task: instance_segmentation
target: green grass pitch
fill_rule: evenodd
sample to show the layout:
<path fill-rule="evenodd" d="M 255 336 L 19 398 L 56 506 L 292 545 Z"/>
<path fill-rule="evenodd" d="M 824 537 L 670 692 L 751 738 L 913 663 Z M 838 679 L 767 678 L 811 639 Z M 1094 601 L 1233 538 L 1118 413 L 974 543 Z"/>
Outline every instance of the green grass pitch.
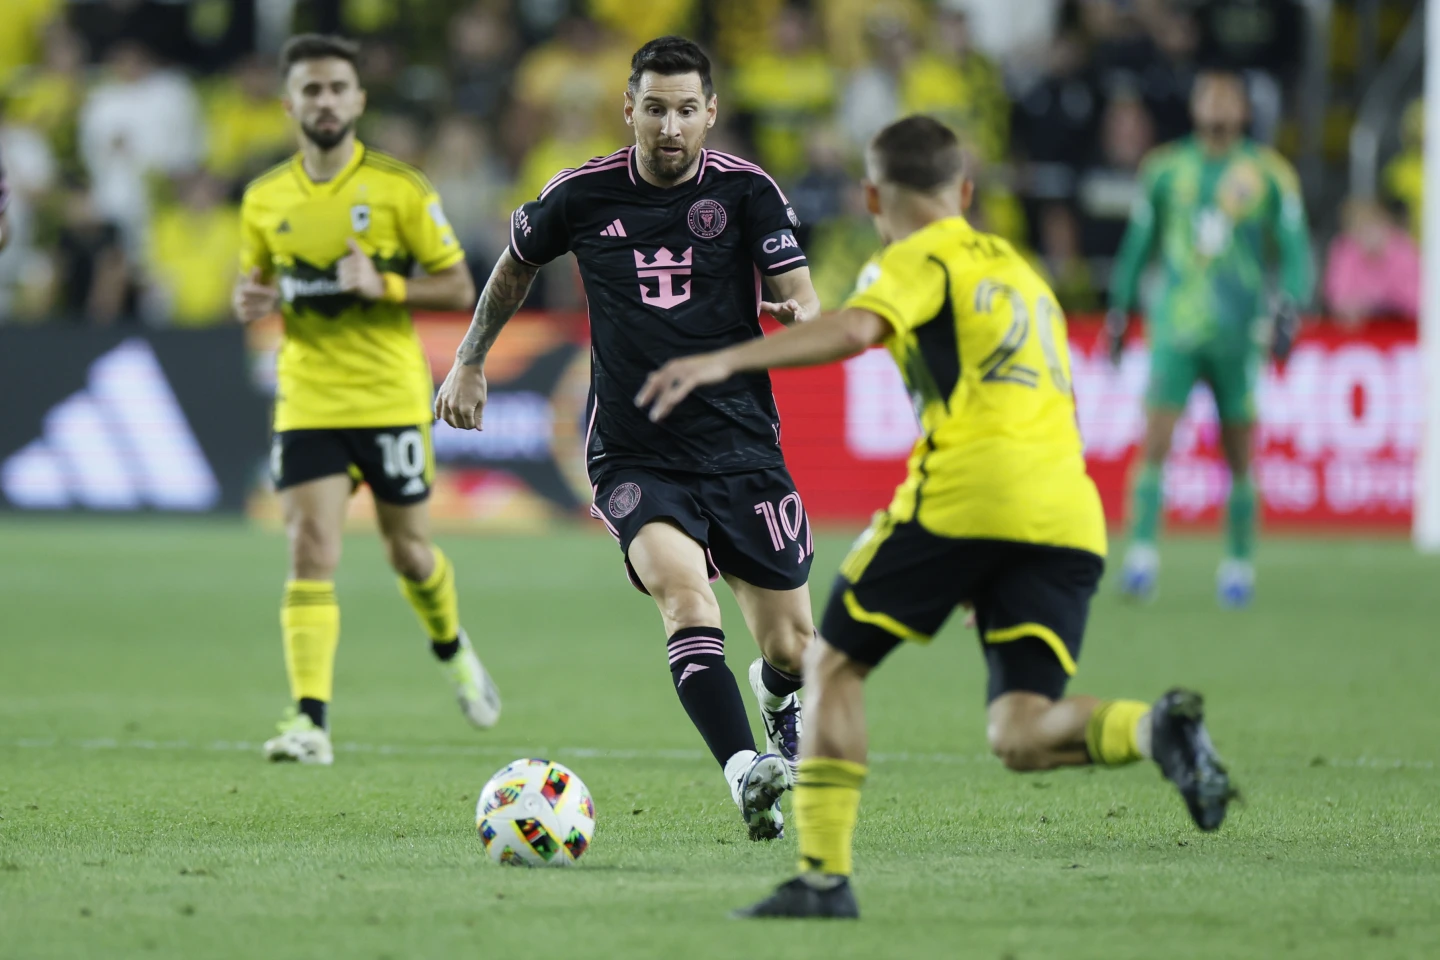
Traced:
<path fill-rule="evenodd" d="M 953 623 L 930 649 L 902 649 L 871 681 L 872 762 L 857 838 L 859 925 L 740 925 L 725 916 L 791 873 L 795 843 L 750 844 L 718 774 L 674 699 L 654 608 L 626 585 L 611 540 L 578 530 L 541 537 L 443 538 L 458 568 L 465 622 L 506 695 L 503 724 L 483 735 L 463 725 L 371 535 L 350 536 L 339 582 L 343 627 L 333 719 L 338 758 L 332 769 L 265 765 L 257 751 L 286 702 L 276 620 L 285 546 L 277 534 L 210 522 L 6 521 L 0 530 L 0 957 L 319 957 L 708 957 L 1321 958 L 1440 957 L 1440 630 L 1440 562 L 1419 558 L 1401 541 L 1269 540 L 1262 545 L 1259 601 L 1245 614 L 1222 613 L 1212 603 L 1213 541 L 1170 541 L 1161 598 L 1149 608 L 1124 607 L 1107 590 L 1097 601 L 1075 690 L 1150 699 L 1177 681 L 1207 693 L 1213 732 L 1247 797 L 1218 835 L 1199 835 L 1153 767 L 1013 776 L 985 754 L 982 665 L 972 638 Z M 495 768 L 524 754 L 567 762 L 589 783 L 598 805 L 598 836 L 577 870 L 504 870 L 486 861 L 472 825 L 477 790 Z M 816 592 L 821 601 L 847 541 L 838 534 L 817 539 Z M 754 648 L 726 596 L 732 666 L 742 678 Z"/>

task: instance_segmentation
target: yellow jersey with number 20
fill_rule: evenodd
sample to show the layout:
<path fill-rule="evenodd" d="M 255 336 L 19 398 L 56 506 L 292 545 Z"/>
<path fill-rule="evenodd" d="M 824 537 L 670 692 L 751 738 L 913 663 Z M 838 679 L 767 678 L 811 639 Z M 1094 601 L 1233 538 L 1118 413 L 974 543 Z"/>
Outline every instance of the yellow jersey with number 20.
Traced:
<path fill-rule="evenodd" d="M 1065 318 L 1048 286 L 1006 241 L 974 230 L 961 216 L 937 221 L 885 249 L 863 271 L 856 291 L 844 306 L 871 311 L 888 321 L 893 331 L 885 342 L 911 394 L 923 433 L 909 457 L 907 477 L 897 490 L 888 512 L 895 522 L 917 521 L 930 532 L 945 537 L 993 539 L 1082 549 L 1103 556 L 1107 549 L 1104 518 L 1097 490 L 1085 467 L 1072 392 Z"/>
<path fill-rule="evenodd" d="M 299 154 L 250 183 L 242 200 L 241 272 L 259 267 L 267 280 L 278 281 L 285 332 L 278 358 L 275 430 L 398 426 L 432 422 L 432 376 L 405 304 L 367 300 L 338 288 L 337 263 L 349 253 L 347 242 L 353 238 L 381 271 L 408 276 L 416 265 L 431 274 L 463 261 L 464 253 L 443 213 L 437 192 L 418 170 L 358 143 L 348 164 L 332 179 L 318 184 L 306 174 Z"/>

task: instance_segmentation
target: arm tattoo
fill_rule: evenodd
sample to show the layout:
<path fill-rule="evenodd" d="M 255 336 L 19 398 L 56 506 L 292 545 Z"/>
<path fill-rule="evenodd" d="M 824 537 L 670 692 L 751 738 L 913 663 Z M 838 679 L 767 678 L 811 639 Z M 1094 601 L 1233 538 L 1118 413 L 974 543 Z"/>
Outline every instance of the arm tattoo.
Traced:
<path fill-rule="evenodd" d="M 539 268 L 518 260 L 506 249 L 499 259 L 480 297 L 470 326 L 457 351 L 457 361 L 467 366 L 482 364 L 503 327 L 524 301 Z"/>

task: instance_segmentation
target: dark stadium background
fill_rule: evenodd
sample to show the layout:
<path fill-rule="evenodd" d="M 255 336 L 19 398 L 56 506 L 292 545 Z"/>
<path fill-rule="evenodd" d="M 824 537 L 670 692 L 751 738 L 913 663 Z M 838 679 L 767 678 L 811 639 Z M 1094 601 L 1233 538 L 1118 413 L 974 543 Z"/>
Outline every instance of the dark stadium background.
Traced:
<path fill-rule="evenodd" d="M 437 185 L 477 278 L 484 279 L 505 241 L 506 215 L 557 171 L 628 142 L 620 111 L 629 53 L 648 37 L 674 31 L 698 38 L 716 61 L 721 120 L 708 142 L 764 164 L 792 197 L 823 303 L 838 305 L 878 242 L 858 200 L 859 150 L 869 135 L 900 112 L 929 111 L 956 127 L 978 163 L 977 224 L 1016 243 L 1052 282 L 1071 319 L 1084 428 L 1112 520 L 1120 520 L 1125 475 L 1140 428 L 1134 410 L 1147 360 L 1137 344 L 1119 374 L 1109 371 L 1094 344 L 1093 325 L 1146 150 L 1188 131 L 1187 94 L 1197 69 L 1216 64 L 1244 71 L 1254 106 L 1253 134 L 1284 152 L 1301 170 L 1320 257 L 1328 244 L 1382 243 L 1389 275 L 1401 278 L 1386 298 L 1355 290 L 1354 270 L 1334 269 L 1313 306 L 1318 334 L 1300 348 L 1298 374 L 1268 373 L 1264 417 L 1279 424 L 1258 465 L 1268 519 L 1279 524 L 1403 529 L 1410 521 L 1419 383 L 1414 351 L 1420 154 L 1418 18 L 1410 2 L 1269 0 L 813 0 L 649 0 L 233 0 L 10 0 L 0 55 L 0 149 L 10 174 L 12 241 L 0 261 L 0 349 L 23 374 L 0 381 L 0 401 L 11 414 L 0 434 L 0 507 L 156 508 L 118 450 L 112 481 L 133 495 L 107 493 L 104 477 L 70 478 L 68 495 L 37 495 L 89 435 L 52 410 L 84 387 L 67 367 L 126 338 L 226 328 L 237 247 L 238 199 L 248 179 L 293 151 L 293 135 L 278 103 L 274 52 L 293 30 L 339 31 L 361 40 L 369 107 L 359 132 L 365 142 L 422 168 Z M 578 515 L 587 490 L 573 457 L 574 387 L 584 379 L 583 292 L 570 257 L 544 270 L 522 317 L 500 343 L 518 379 L 501 385 L 488 438 L 441 435 L 437 514 L 451 523 L 522 523 Z M 860 359 L 842 371 L 780 376 L 786 447 L 818 519 L 861 521 L 897 476 L 914 423 L 888 365 Z M 264 431 L 248 394 L 217 418 L 179 390 L 177 402 L 226 495 L 179 502 L 272 517 L 263 468 Z M 1212 405 L 1200 390 L 1171 466 L 1172 521 L 1210 523 L 1224 494 Z M 241 339 L 196 332 L 185 368 L 219 369 L 232 392 L 244 374 L 264 397 L 275 329 L 262 325 Z M 460 329 L 453 319 L 424 318 L 419 326 L 440 378 Z M 72 330 L 76 350 L 50 352 L 32 330 Z M 160 363 L 173 388 L 184 375 L 173 357 Z M 582 366 L 568 373 L 555 348 Z"/>

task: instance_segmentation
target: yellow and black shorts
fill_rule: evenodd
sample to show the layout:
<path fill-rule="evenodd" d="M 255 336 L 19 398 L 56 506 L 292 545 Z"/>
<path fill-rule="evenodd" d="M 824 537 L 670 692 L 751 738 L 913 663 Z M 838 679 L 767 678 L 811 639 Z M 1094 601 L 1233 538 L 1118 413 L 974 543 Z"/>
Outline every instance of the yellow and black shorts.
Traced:
<path fill-rule="evenodd" d="M 821 634 L 827 642 L 856 660 L 874 666 L 904 640 L 928 642 L 958 606 L 972 604 L 989 672 L 988 701 L 1012 691 L 1028 691 L 1059 699 L 1076 668 L 1091 601 L 1103 573 L 1103 558 L 1084 550 L 1001 540 L 941 537 L 912 522 L 897 522 L 882 512 L 844 560 L 822 620 Z"/>
<path fill-rule="evenodd" d="M 434 462 L 430 423 L 416 425 L 372 428 L 297 429 L 273 433 L 270 467 L 276 489 L 280 490 L 327 476 L 348 474 L 356 488 L 362 482 L 369 485 L 376 500 L 389 504 L 406 505 L 422 502 L 429 497 L 434 477 Z"/>

